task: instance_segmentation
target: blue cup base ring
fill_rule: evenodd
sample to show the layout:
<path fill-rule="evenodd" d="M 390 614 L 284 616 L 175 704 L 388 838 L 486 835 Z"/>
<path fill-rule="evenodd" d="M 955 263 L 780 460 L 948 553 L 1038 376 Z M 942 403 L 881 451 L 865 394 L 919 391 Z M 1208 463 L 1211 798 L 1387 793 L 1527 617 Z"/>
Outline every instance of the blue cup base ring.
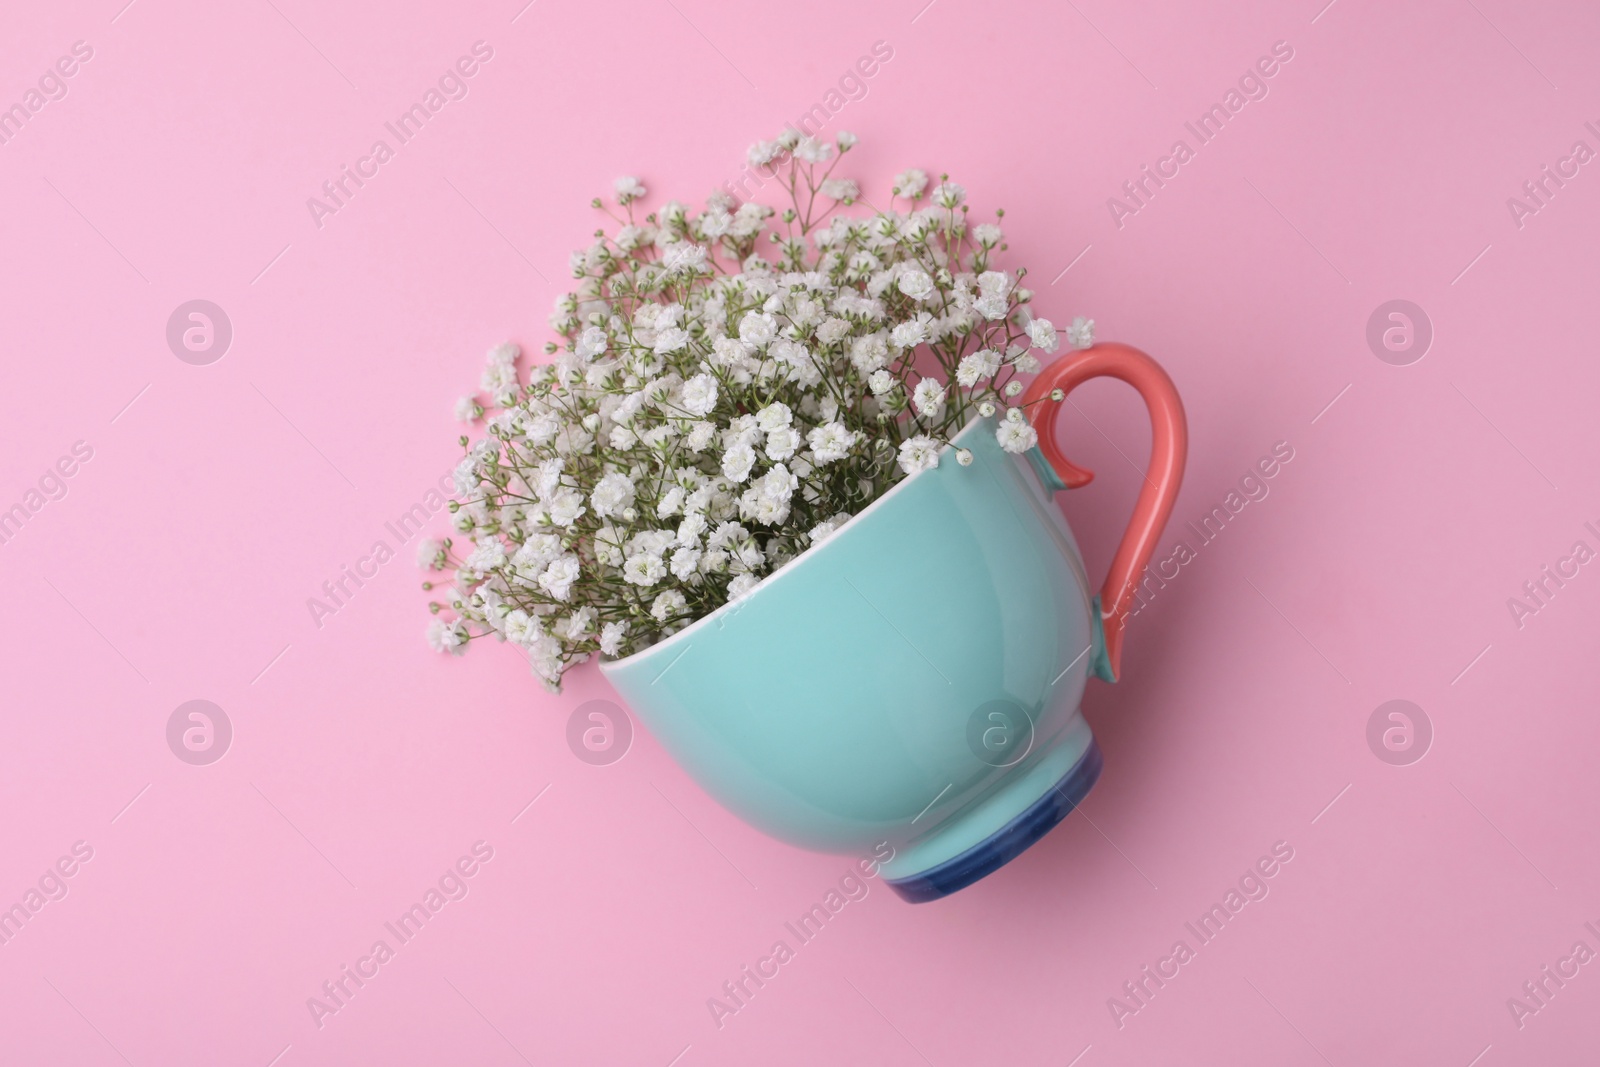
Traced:
<path fill-rule="evenodd" d="M 1094 786 L 1103 768 L 1103 759 L 1097 744 L 1092 741 L 1079 762 L 1036 802 L 1000 829 L 973 847 L 930 869 L 909 877 L 885 881 L 901 898 L 913 904 L 940 899 L 973 884 L 1014 859 L 1066 818 Z"/>

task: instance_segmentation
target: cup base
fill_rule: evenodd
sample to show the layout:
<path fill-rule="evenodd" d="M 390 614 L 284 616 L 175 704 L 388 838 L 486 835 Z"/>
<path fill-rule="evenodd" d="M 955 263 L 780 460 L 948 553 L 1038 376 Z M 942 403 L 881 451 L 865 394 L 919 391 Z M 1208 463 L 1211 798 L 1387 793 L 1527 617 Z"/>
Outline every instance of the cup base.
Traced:
<path fill-rule="evenodd" d="M 1094 786 L 1103 768 L 1103 759 L 1097 744 L 1092 739 L 1078 762 L 1042 796 L 1005 825 L 972 847 L 949 859 L 917 874 L 885 881 L 901 898 L 912 903 L 930 902 L 949 895 L 976 882 L 1015 858 L 1066 818 Z"/>

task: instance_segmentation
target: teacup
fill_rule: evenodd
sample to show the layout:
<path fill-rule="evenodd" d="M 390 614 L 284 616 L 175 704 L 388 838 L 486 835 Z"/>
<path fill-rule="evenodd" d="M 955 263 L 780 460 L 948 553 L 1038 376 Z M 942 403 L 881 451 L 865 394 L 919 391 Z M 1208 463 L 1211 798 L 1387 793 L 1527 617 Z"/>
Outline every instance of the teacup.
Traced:
<path fill-rule="evenodd" d="M 1178 491 L 1186 452 L 1184 413 L 1170 379 L 1151 358 L 1124 345 L 1102 344 L 1060 359 L 1037 378 L 1023 398 L 1041 442 L 1021 458 L 1000 449 L 994 418 L 977 418 L 959 433 L 936 467 L 906 478 L 830 536 L 770 576 L 751 592 L 638 654 L 601 664 L 601 671 L 671 755 L 715 798 L 746 821 L 774 837 L 808 849 L 861 855 L 888 841 L 894 852 L 880 872 L 901 897 L 914 902 L 934 900 L 971 884 L 1015 857 L 1064 819 L 1095 784 L 1102 757 L 1079 707 L 1089 675 L 1116 681 L 1126 608 Z M 1063 459 L 1053 436 L 1060 400 L 1083 380 L 1105 374 L 1138 387 L 1152 412 L 1152 462 L 1130 526 L 1099 595 L 1092 590 L 1075 538 L 1052 497 L 1055 490 L 1084 484 L 1093 476 Z M 957 463 L 955 449 L 970 451 L 972 463 Z"/>

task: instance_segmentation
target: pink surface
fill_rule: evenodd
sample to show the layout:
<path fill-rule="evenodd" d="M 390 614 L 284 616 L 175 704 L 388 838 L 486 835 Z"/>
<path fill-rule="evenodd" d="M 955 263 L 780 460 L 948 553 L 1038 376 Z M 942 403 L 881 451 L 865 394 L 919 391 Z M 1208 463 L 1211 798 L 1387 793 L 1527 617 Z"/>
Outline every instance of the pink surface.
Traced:
<path fill-rule="evenodd" d="M 847 4 L 477 2 L 430 5 L 98 0 L 10 7 L 0 39 L 0 104 L 19 100 L 81 40 L 94 52 L 0 149 L 1 508 L 21 502 L 62 456 L 73 473 L 6 543 L 0 904 L 54 895 L 0 949 L 0 1060 L 8 1064 L 1078 1064 L 1565 1064 L 1591 1061 L 1600 1045 L 1600 966 L 1570 956 L 1599 947 L 1600 859 L 1596 852 L 1600 569 L 1572 558 L 1575 541 L 1600 550 L 1593 309 L 1600 174 L 1570 157 L 1576 140 L 1600 150 L 1600 9 L 1573 2 L 1529 8 L 1502 0 L 1119 5 Z M 719 1028 L 706 1005 L 846 873 L 850 859 L 805 854 L 759 836 L 717 807 L 642 734 L 621 762 L 592 767 L 567 749 L 567 716 L 607 690 L 591 671 L 553 698 L 507 649 L 450 663 L 428 652 L 413 549 L 384 526 L 420 500 L 456 455 L 450 408 L 501 338 L 537 347 L 567 259 L 597 223 L 584 204 L 623 172 L 688 200 L 739 174 L 744 146 L 814 105 L 880 39 L 894 54 L 828 124 L 861 134 L 855 172 L 872 188 L 910 164 L 951 172 L 982 207 L 1005 206 L 1014 263 L 1031 266 L 1042 312 L 1062 322 L 1077 312 L 1163 361 L 1189 408 L 1190 468 L 1157 558 L 1173 576 L 1129 625 L 1124 682 L 1087 692 L 1107 771 L 1083 810 L 998 874 L 942 903 L 908 907 L 875 881 Z M 1116 382 L 1076 393 L 1063 438 L 1073 459 L 1101 475 L 1064 504 L 1098 576 L 1127 521 L 1150 437 L 1137 396 Z M 452 101 L 319 229 L 305 203 L 480 40 L 494 50 Z M 225 758 L 201 767 L 176 759 L 165 732 L 175 708 L 197 698 L 222 707 L 234 730 Z M 225 308 L 234 339 L 219 362 L 191 366 L 167 348 L 167 318 L 193 298 Z M 1434 338 L 1420 362 L 1391 366 L 1367 346 L 1368 316 L 1394 298 L 1425 308 Z M 1415 702 L 1433 725 L 1426 759 L 1393 766 L 1368 746 L 1368 718 L 1394 698 Z M 1281 40 L 1294 54 L 1209 144 L 1185 130 Z M 1186 930 L 1280 841 L 1294 854 L 1208 944 Z M 398 553 L 319 627 L 306 602 L 382 540 Z M 1285 461 L 1209 544 L 1190 530 L 1277 447 Z M 1106 205 L 1182 137 L 1195 152 L 1148 202 Z M 316 1019 L 306 1003 L 347 966 L 377 967 L 337 1012 Z M 442 880 L 453 899 L 404 944 L 385 929 Z M 1577 571 L 1533 612 L 1507 606 L 1547 565 Z M 1547 165 L 1578 171 L 1538 211 L 1521 188 Z M 1142 1004 L 1123 991 L 1148 966 L 1178 970 Z"/>

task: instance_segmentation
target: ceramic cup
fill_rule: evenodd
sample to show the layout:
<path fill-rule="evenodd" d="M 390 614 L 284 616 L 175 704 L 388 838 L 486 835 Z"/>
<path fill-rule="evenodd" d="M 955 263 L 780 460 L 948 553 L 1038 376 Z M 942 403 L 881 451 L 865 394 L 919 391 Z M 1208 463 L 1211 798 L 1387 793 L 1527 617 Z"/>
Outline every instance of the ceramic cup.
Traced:
<path fill-rule="evenodd" d="M 1037 378 L 1023 399 L 1040 435 L 1040 446 L 1021 458 L 999 448 L 994 418 L 977 418 L 942 453 L 937 467 L 906 478 L 828 538 L 765 579 L 755 590 L 636 655 L 600 664 L 602 672 L 650 731 L 696 781 L 730 810 L 772 836 L 812 850 L 863 855 L 885 841 L 895 849 L 881 875 L 907 901 L 930 901 L 965 887 L 1008 862 L 1062 820 L 1093 786 L 1101 771 L 1101 755 L 1079 706 L 1089 675 L 1116 680 L 1126 607 L 1179 489 L 1186 441 L 1183 411 L 1169 378 L 1148 356 L 1125 346 L 1105 344 L 1060 359 Z M 1063 459 L 1053 436 L 1060 399 L 1080 382 L 1099 375 L 1118 377 L 1138 387 L 1152 413 L 1152 466 L 1107 582 L 1095 596 L 1071 531 L 1053 500 L 1055 490 L 1084 484 L 1093 476 Z M 956 462 L 957 447 L 971 451 L 971 465 Z"/>

